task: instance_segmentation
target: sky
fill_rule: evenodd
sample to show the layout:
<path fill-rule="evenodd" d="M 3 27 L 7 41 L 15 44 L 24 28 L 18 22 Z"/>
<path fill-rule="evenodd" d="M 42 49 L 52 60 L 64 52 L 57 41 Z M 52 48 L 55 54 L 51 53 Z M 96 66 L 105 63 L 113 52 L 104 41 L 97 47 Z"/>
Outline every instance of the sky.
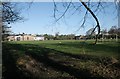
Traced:
<path fill-rule="evenodd" d="M 65 15 L 65 17 L 61 18 L 56 24 L 54 17 L 53 18 L 54 12 L 54 7 L 52 2 L 35 2 L 31 4 L 29 8 L 28 5 L 28 3 L 20 3 L 18 7 L 24 9 L 21 12 L 21 16 L 23 16 L 25 20 L 23 21 L 25 22 L 17 22 L 13 24 L 11 24 L 12 28 L 11 29 L 12 32 L 17 34 L 19 33 L 23 33 L 23 32 L 27 34 L 50 34 L 54 35 L 57 32 L 59 32 L 59 34 L 70 34 L 81 35 L 85 35 L 87 30 L 88 30 L 94 26 L 96 24 L 93 17 L 89 14 L 86 22 L 83 29 L 83 27 L 80 27 L 82 20 L 83 17 L 85 13 L 86 9 L 85 10 L 84 6 L 78 11 L 73 15 L 72 14 L 74 11 L 74 9 L 70 8 Z M 116 11 L 115 8 L 116 7 L 110 6 L 114 4 L 112 3 L 107 3 L 109 4 L 108 6 L 110 7 L 106 8 L 105 9 L 106 13 L 102 12 L 97 15 L 98 18 L 101 26 L 101 29 L 105 29 L 109 30 L 111 26 L 118 25 L 118 19 L 116 14 L 115 16 Z M 58 6 L 59 13 L 56 13 L 56 16 L 59 17 L 65 10 L 66 9 L 62 7 L 62 3 L 58 3 L 57 2 Z M 79 5 L 79 3 L 74 3 L 77 5 Z M 95 4 L 94 2 L 93 4 Z"/>

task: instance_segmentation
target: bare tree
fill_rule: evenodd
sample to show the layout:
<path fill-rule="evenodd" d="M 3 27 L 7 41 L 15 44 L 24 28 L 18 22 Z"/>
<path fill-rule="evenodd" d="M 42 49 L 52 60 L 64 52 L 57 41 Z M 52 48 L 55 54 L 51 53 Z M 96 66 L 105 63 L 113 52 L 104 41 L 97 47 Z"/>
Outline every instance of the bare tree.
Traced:
<path fill-rule="evenodd" d="M 2 22 L 5 23 L 9 23 L 7 24 L 14 23 L 15 22 L 23 19 L 24 18 L 20 16 L 20 11 L 15 8 L 17 4 L 16 3 L 4 2 L 2 4 Z"/>
<path fill-rule="evenodd" d="M 92 0 L 88 0 L 88 2 L 83 2 L 83 0 L 79 0 L 80 2 L 81 3 L 77 4 L 73 2 L 72 1 L 72 0 L 68 3 L 66 2 L 67 3 L 63 2 L 63 5 L 65 9 L 62 14 L 58 17 L 57 18 L 58 15 L 57 14 L 59 11 L 57 6 L 58 4 L 53 0 L 54 4 L 54 17 L 56 22 L 57 22 L 64 17 L 65 17 L 65 16 L 69 9 L 71 9 L 71 8 L 75 10 L 73 13 L 73 15 L 76 11 L 80 11 L 80 8 L 85 8 L 86 9 L 85 14 L 83 17 L 82 24 L 81 23 L 80 27 L 84 27 L 85 22 L 86 24 L 87 17 L 89 14 L 93 17 L 96 23 L 96 24 L 93 30 L 91 34 L 91 36 L 93 32 L 94 34 L 94 31 L 97 29 L 96 39 L 95 42 L 96 45 L 98 37 L 99 36 L 101 27 L 100 28 L 100 23 L 98 19 L 97 14 L 100 12 L 105 12 L 104 9 L 106 6 L 107 8 L 106 2 L 102 2 L 102 0 L 97 1 L 99 2 L 94 3 L 90 2 Z M 117 6 L 116 4 L 114 5 Z M 116 2 L 116 0 L 114 1 Z"/>
<path fill-rule="evenodd" d="M 18 9 L 16 7 L 17 3 L 3 2 L 2 1 L 1 6 L 2 10 L 0 18 L 2 19 L 2 38 L 3 40 L 8 36 L 10 31 L 10 30 L 8 29 L 12 27 L 8 26 L 8 24 L 17 22 L 18 21 L 23 20 L 23 17 L 20 16 L 20 10 L 16 10 Z"/>
<path fill-rule="evenodd" d="M 118 30 L 117 26 L 112 26 L 108 32 L 108 33 L 113 35 L 118 34 Z"/>

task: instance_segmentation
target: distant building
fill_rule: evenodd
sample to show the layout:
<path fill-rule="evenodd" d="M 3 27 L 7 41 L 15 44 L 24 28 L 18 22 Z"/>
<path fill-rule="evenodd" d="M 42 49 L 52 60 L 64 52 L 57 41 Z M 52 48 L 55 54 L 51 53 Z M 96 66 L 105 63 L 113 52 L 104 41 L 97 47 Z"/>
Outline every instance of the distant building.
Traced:
<path fill-rule="evenodd" d="M 46 39 L 42 36 L 38 36 L 34 37 L 34 40 L 38 41 L 43 40 L 44 40 Z"/>
<path fill-rule="evenodd" d="M 15 41 L 15 36 L 9 36 L 7 37 L 8 41 Z"/>
<path fill-rule="evenodd" d="M 31 35 L 23 35 L 22 38 L 23 36 L 23 41 L 33 41 L 35 36 Z"/>
<path fill-rule="evenodd" d="M 13 41 L 22 41 L 24 38 L 20 35 L 16 36 L 14 36 L 14 38 L 15 40 Z"/>
<path fill-rule="evenodd" d="M 27 34 L 18 34 L 16 35 L 11 35 L 7 37 L 8 39 L 8 41 L 34 41 L 36 36 L 35 35 Z"/>
<path fill-rule="evenodd" d="M 81 35 L 79 36 L 75 36 L 75 40 L 87 39 L 86 38 L 86 36 Z"/>

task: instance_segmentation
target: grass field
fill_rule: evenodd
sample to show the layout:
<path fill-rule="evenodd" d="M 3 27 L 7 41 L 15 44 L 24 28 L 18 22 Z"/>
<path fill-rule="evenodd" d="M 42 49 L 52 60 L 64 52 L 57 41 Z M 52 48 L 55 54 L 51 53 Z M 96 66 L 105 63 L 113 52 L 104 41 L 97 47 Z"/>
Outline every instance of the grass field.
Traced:
<path fill-rule="evenodd" d="M 120 77 L 120 55 L 119 50 L 120 52 L 120 46 L 119 42 L 112 41 L 110 42 L 97 42 L 99 43 L 95 45 L 91 44 L 94 42 L 92 41 L 72 40 L 51 40 L 46 41 L 29 41 L 9 42 L 4 42 L 3 45 L 3 79 L 37 79 L 50 78 L 59 79 L 67 77 L 67 78 L 72 79 L 74 78 L 79 79 L 119 79 Z"/>

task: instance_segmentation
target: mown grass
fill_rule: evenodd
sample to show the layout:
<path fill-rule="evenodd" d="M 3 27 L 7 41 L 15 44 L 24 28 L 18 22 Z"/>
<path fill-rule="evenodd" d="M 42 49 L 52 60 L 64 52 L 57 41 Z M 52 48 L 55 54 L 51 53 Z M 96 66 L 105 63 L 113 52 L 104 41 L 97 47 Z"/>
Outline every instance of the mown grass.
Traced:
<path fill-rule="evenodd" d="M 30 44 L 37 45 L 47 48 L 54 49 L 56 50 L 65 52 L 73 54 L 87 54 L 91 55 L 104 56 L 108 56 L 119 57 L 120 55 L 119 50 L 120 52 L 120 45 L 119 43 L 115 41 L 109 42 L 100 42 L 96 45 L 92 45 L 92 43 L 95 41 L 90 41 L 88 40 L 87 42 L 82 40 L 83 41 L 79 40 L 75 41 L 77 40 L 52 40 L 50 41 L 25 41 L 13 42 L 11 43 L 24 44 Z"/>
<path fill-rule="evenodd" d="M 119 42 L 114 41 L 108 42 L 97 42 L 99 43 L 95 45 L 91 44 L 94 42 L 93 41 L 89 41 L 71 40 L 51 40 L 47 41 L 28 41 L 8 42 L 4 42 L 3 45 L 3 79 L 34 79 L 53 78 L 58 78 L 60 79 L 64 77 L 74 78 L 83 79 L 104 79 L 112 78 L 110 79 L 120 78 L 120 55 L 119 50 L 120 52 L 120 46 Z"/>

